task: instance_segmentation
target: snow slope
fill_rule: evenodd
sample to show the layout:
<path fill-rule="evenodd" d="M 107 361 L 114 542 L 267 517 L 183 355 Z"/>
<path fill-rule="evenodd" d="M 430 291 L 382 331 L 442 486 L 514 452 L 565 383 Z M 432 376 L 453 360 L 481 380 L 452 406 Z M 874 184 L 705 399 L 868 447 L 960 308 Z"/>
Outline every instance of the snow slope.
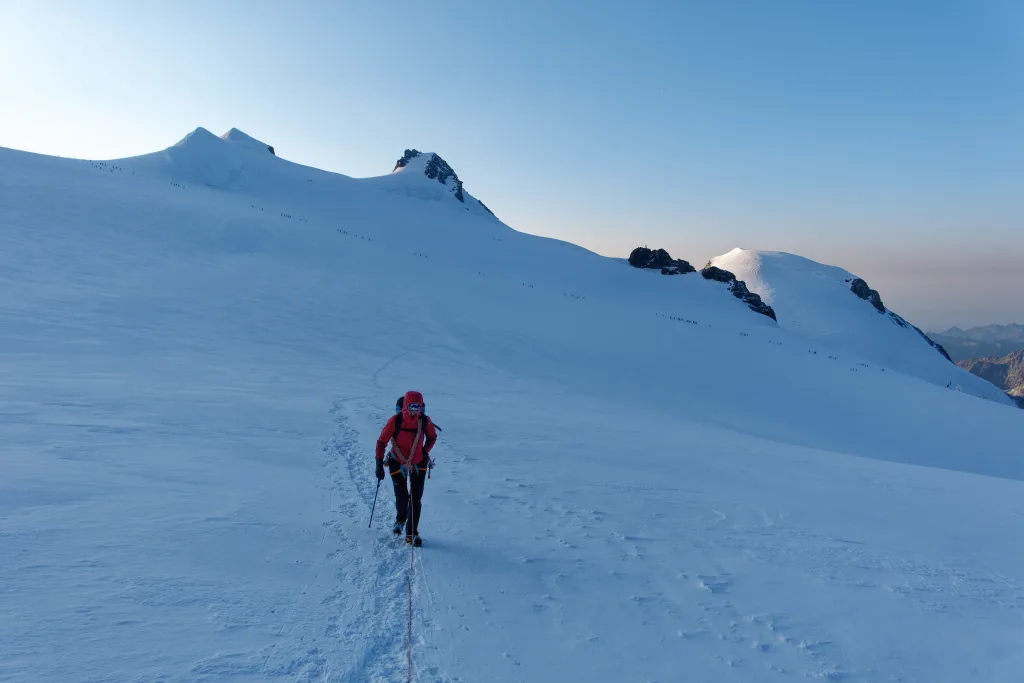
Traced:
<path fill-rule="evenodd" d="M 866 361 L 899 371 L 935 384 L 1008 405 L 1012 402 L 993 385 L 959 368 L 932 345 L 919 330 L 888 310 L 882 313 L 852 292 L 850 286 L 856 276 L 841 268 L 822 264 L 803 257 L 782 252 L 737 249 L 712 259 L 711 264 L 730 271 L 775 309 L 780 326 L 842 353 L 859 356 Z"/>
<path fill-rule="evenodd" d="M 84 162 L 0 149 L 0 443 L 4 443 L 4 476 L 0 483 L 0 681 L 406 681 L 406 582 L 413 585 L 413 666 L 415 681 L 1020 681 L 1024 670 L 1024 463 L 1021 413 L 838 353 L 749 310 L 718 282 L 641 272 L 566 243 L 524 235 L 452 201 L 437 201 L 287 162 L 254 145 L 199 131 L 164 152 L 113 162 Z M 400 392 L 418 388 L 442 429 L 420 526 L 427 543 L 413 558 L 389 534 L 391 493 L 381 489 L 372 529 L 366 528 L 373 496 L 372 445 Z"/>

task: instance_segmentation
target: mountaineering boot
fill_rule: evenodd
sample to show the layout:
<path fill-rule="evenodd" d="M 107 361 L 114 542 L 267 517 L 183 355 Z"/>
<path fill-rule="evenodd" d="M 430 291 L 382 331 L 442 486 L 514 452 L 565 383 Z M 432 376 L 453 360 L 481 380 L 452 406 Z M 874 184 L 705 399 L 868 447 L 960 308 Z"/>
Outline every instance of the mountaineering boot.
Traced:
<path fill-rule="evenodd" d="M 415 547 L 422 547 L 422 540 L 418 534 L 413 535 L 406 535 L 405 539 L 407 543 L 411 543 Z"/>
<path fill-rule="evenodd" d="M 404 521 L 402 522 L 396 521 L 393 526 L 392 530 L 393 534 L 397 535 L 401 533 L 405 525 Z"/>

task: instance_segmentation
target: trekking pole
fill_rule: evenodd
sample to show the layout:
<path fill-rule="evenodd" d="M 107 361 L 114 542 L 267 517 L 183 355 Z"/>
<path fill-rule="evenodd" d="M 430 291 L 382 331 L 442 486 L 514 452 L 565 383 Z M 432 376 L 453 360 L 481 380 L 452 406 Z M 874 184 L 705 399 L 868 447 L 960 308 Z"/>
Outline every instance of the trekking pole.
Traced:
<path fill-rule="evenodd" d="M 370 521 L 368 525 L 368 529 L 372 527 L 372 518 L 374 513 L 377 496 L 379 492 L 379 488 L 382 480 L 378 480 L 372 507 L 371 510 Z"/>

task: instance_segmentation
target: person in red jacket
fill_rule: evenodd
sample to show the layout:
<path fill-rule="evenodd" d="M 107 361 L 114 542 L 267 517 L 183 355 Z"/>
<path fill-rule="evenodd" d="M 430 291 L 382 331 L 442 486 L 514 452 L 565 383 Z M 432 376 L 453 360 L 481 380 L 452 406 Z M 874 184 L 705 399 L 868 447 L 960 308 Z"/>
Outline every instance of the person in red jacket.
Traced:
<path fill-rule="evenodd" d="M 429 453 L 437 439 L 435 427 L 430 419 L 424 412 L 424 402 L 421 392 L 409 391 L 404 395 L 401 411 L 389 419 L 376 443 L 376 475 L 378 480 L 383 480 L 385 465 L 389 470 L 396 496 L 396 517 L 393 532 L 400 535 L 403 525 L 406 531 L 406 542 L 418 546 L 422 543 L 418 534 L 423 489 L 430 465 Z M 385 461 L 385 451 L 390 443 L 390 451 Z"/>

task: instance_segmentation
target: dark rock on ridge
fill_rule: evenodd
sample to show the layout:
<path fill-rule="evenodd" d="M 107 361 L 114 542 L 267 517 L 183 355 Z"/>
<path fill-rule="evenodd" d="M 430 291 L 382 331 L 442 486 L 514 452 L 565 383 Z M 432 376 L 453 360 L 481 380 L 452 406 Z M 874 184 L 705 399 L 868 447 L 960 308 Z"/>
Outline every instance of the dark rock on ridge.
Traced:
<path fill-rule="evenodd" d="M 465 202 L 462 182 L 449 164 L 436 154 L 432 153 L 426 163 L 424 169 L 424 173 L 428 178 L 436 180 L 442 184 L 446 185 L 449 178 L 453 178 L 454 186 L 453 195 L 461 202 Z M 417 149 L 406 149 L 403 155 L 396 163 L 393 172 L 408 165 L 411 160 L 422 155 Z M 487 209 L 489 213 L 494 214 Z"/>
<path fill-rule="evenodd" d="M 889 318 L 896 324 L 902 327 L 913 329 L 931 346 L 950 362 L 954 362 L 943 346 L 935 342 L 926 334 L 922 330 L 892 311 L 887 311 Z"/>
<path fill-rule="evenodd" d="M 700 271 L 703 278 L 725 283 L 730 283 L 737 280 L 736 279 L 735 275 L 729 271 L 708 264 Z"/>
<path fill-rule="evenodd" d="M 645 247 L 638 247 L 631 252 L 628 261 L 634 268 L 659 269 L 663 275 L 675 275 L 696 272 L 695 268 L 687 261 L 680 259 L 672 259 L 668 252 L 663 249 L 652 250 Z"/>
<path fill-rule="evenodd" d="M 777 320 L 776 314 L 772 308 L 762 300 L 758 294 L 749 291 L 745 282 L 736 279 L 735 275 L 729 271 L 713 266 L 709 263 L 700 271 L 702 276 L 706 279 L 729 284 L 730 290 L 735 297 L 743 301 L 753 311 L 771 318 Z"/>
<path fill-rule="evenodd" d="M 878 292 L 870 288 L 864 280 L 859 278 L 856 278 L 851 281 L 851 291 L 860 298 L 869 301 L 876 309 L 880 313 L 885 313 L 886 309 Z"/>
<path fill-rule="evenodd" d="M 954 362 L 944 348 L 930 338 L 923 331 L 892 311 L 886 309 L 878 292 L 870 287 L 862 278 L 855 278 L 849 281 L 851 291 L 858 297 L 867 301 L 880 313 L 888 315 L 891 321 L 902 327 L 915 330 L 925 341 L 950 362 Z"/>
<path fill-rule="evenodd" d="M 749 291 L 744 281 L 734 280 L 730 285 L 730 290 L 735 296 L 743 301 L 753 311 L 769 317 L 774 320 L 777 320 L 776 315 L 772 307 L 764 302 L 758 294 Z"/>

